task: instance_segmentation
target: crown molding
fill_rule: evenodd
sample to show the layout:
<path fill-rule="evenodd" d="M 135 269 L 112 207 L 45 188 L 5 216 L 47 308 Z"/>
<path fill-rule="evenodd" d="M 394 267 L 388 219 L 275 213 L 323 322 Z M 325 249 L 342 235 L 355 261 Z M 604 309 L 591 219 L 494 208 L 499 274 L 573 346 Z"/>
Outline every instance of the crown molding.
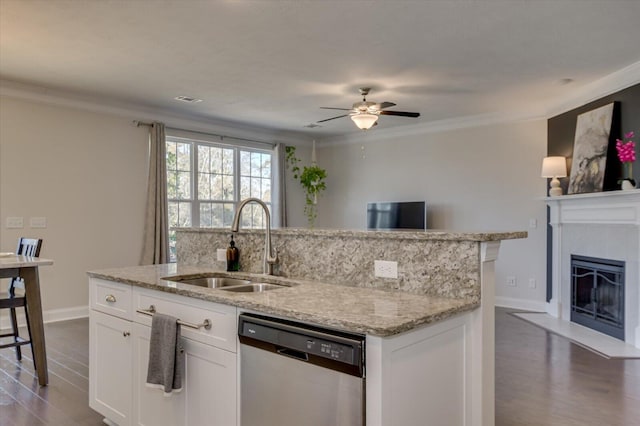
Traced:
<path fill-rule="evenodd" d="M 185 115 L 177 114 L 160 109 L 85 96 L 74 93 L 0 79 L 0 96 L 65 107 L 131 119 L 133 126 L 135 121 L 147 122 L 152 121 L 162 122 L 168 127 L 203 133 L 223 134 L 233 138 L 244 138 L 273 143 L 281 142 L 292 145 L 299 145 L 311 140 L 310 135 L 276 131 L 269 129 L 211 119 L 200 119 Z"/>
<path fill-rule="evenodd" d="M 564 97 L 548 107 L 546 114 L 547 118 L 551 118 L 584 105 L 632 86 L 640 83 L 640 60 L 630 65 L 583 86 L 569 95 Z"/>
<path fill-rule="evenodd" d="M 183 128 L 198 132 L 208 132 L 216 134 L 227 134 L 233 137 L 261 140 L 268 142 L 281 142 L 291 145 L 307 145 L 314 138 L 322 147 L 336 145 L 381 141 L 397 138 L 505 123 L 538 120 L 545 120 L 634 85 L 640 83 L 640 60 L 624 68 L 583 86 L 568 95 L 550 102 L 543 111 L 538 110 L 506 111 L 434 121 L 424 123 L 380 129 L 370 132 L 366 131 L 324 138 L 301 132 L 284 132 L 266 128 L 253 127 L 249 125 L 209 119 L 198 119 L 191 116 L 176 114 L 165 110 L 101 99 L 0 79 L 0 95 L 54 105 L 63 106 L 123 117 L 141 121 L 163 121 L 168 127 Z"/>

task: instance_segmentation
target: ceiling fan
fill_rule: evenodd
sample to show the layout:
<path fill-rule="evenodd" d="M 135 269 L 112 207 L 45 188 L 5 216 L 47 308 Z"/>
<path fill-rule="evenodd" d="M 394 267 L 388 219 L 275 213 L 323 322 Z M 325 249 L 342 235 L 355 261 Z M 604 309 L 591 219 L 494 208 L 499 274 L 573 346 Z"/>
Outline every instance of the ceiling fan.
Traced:
<path fill-rule="evenodd" d="M 384 110 L 397 104 L 390 102 L 385 102 L 379 103 L 367 101 L 366 96 L 370 93 L 371 88 L 360 88 L 359 91 L 363 98 L 361 102 L 354 103 L 351 109 L 327 107 L 321 107 L 321 109 L 328 109 L 335 110 L 350 111 L 349 113 L 326 119 L 318 121 L 318 123 L 324 122 L 344 117 L 350 116 L 358 128 L 363 130 L 367 130 L 377 124 L 378 117 L 381 115 L 389 115 L 407 117 L 419 117 L 420 113 L 415 112 L 393 111 Z"/>

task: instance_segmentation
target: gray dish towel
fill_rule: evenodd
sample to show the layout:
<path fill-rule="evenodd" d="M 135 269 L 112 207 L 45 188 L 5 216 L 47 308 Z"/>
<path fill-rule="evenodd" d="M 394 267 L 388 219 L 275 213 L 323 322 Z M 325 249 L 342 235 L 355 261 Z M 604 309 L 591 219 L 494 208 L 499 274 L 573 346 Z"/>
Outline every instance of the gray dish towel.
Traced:
<path fill-rule="evenodd" d="M 170 396 L 172 392 L 178 392 L 182 390 L 182 384 L 184 372 L 184 352 L 181 344 L 180 333 L 180 327 L 177 318 L 165 314 L 154 313 L 152 321 L 149 356 L 147 379 L 146 385 L 150 387 L 164 389 L 164 396 Z"/>

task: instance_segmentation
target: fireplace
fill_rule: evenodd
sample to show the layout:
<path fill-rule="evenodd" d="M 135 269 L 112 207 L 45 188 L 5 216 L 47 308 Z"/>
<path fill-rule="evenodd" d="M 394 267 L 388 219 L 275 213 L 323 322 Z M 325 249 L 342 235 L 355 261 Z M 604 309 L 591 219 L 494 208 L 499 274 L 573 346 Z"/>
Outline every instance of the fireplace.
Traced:
<path fill-rule="evenodd" d="M 604 333 L 621 340 L 625 341 L 624 320 L 624 304 L 625 262 L 584 256 L 571 255 L 571 310 L 570 319 L 574 322 Z"/>
<path fill-rule="evenodd" d="M 614 191 L 585 194 L 576 194 L 547 198 L 546 201 L 550 208 L 550 223 L 553 229 L 552 237 L 551 276 L 551 298 L 546 307 L 548 313 L 555 317 L 570 322 L 574 316 L 597 318 L 597 307 L 595 312 L 591 309 L 592 291 L 595 298 L 611 299 L 614 289 L 621 288 L 619 317 L 608 312 L 617 302 L 607 301 L 604 324 L 614 327 L 618 336 L 624 335 L 624 341 L 640 349 L 640 189 L 626 191 Z M 584 284 L 588 290 L 582 290 L 577 295 L 576 312 L 572 312 L 573 297 L 572 290 L 573 284 L 571 259 L 572 255 L 588 256 L 592 258 L 611 259 L 623 262 L 624 272 L 619 277 L 624 283 L 623 287 L 603 285 L 599 295 L 597 291 L 591 290 L 594 284 Z M 604 266 L 603 275 L 612 281 L 610 267 Z M 591 313 L 581 312 L 583 308 Z M 601 282 L 608 282 L 602 278 Z"/>

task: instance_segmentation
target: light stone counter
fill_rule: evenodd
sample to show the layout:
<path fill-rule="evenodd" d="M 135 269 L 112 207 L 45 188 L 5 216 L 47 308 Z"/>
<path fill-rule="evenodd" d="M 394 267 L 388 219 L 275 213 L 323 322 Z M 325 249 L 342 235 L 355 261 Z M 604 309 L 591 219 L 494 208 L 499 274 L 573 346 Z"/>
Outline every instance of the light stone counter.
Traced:
<path fill-rule="evenodd" d="M 526 238 L 527 232 L 465 232 L 432 230 L 422 231 L 370 231 L 284 228 L 272 230 L 273 247 L 277 250 L 280 261 L 276 267 L 277 275 L 287 277 L 340 284 L 345 286 L 394 290 L 425 295 L 458 299 L 480 298 L 480 268 L 481 244 L 499 244 L 500 240 Z M 177 244 L 178 264 L 207 266 L 224 271 L 226 264 L 216 260 L 216 249 L 226 249 L 231 233 L 230 229 L 192 228 L 177 228 Z M 264 229 L 241 229 L 235 236 L 236 247 L 240 249 L 240 265 L 242 271 L 257 273 L 263 272 L 264 238 Z M 374 260 L 397 261 L 398 279 L 381 278 L 374 275 Z"/>
<path fill-rule="evenodd" d="M 384 337 L 406 332 L 422 325 L 437 322 L 460 313 L 472 310 L 479 306 L 478 298 L 465 298 L 455 299 L 368 288 L 364 288 L 248 273 L 224 273 L 224 275 L 260 281 L 266 278 L 271 282 L 292 286 L 260 293 L 236 293 L 218 289 L 205 288 L 169 281 L 162 278 L 178 275 L 191 275 L 195 277 L 212 272 L 221 273 L 206 267 L 175 264 L 156 265 L 109 269 L 88 272 L 89 276 L 182 295 L 234 306 L 349 331 Z"/>
<path fill-rule="evenodd" d="M 454 231 L 430 229 L 426 230 L 363 230 L 329 229 L 287 228 L 276 228 L 271 230 L 273 235 L 289 236 L 347 238 L 382 239 L 432 240 L 455 241 L 469 241 L 482 242 L 526 238 L 528 233 L 524 231 L 490 232 Z M 230 233 L 230 229 L 210 228 L 174 228 L 180 231 L 199 233 Z M 264 236 L 264 229 L 242 229 L 238 233 L 256 233 Z"/>

